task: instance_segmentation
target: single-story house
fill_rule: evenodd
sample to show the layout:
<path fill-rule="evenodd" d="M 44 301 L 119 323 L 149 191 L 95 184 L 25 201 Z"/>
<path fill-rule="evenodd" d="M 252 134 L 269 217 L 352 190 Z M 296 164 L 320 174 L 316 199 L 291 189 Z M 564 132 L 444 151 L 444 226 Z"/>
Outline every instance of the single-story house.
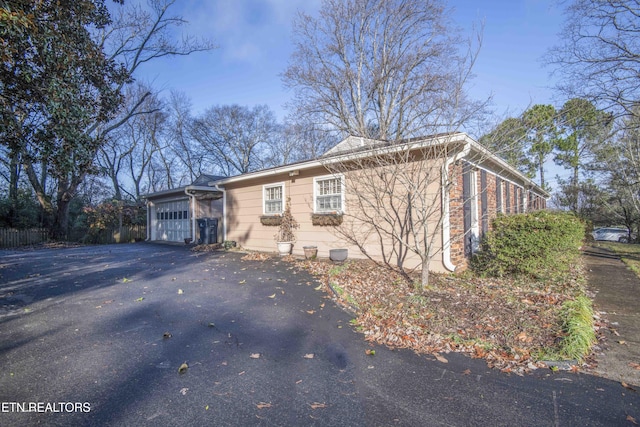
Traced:
<path fill-rule="evenodd" d="M 209 182 L 214 182 L 225 177 L 202 174 L 190 185 L 152 193 L 145 196 L 147 203 L 147 240 L 158 241 L 182 242 L 186 239 L 195 243 L 213 243 L 222 241 L 223 192 L 214 186 L 209 186 Z"/>
<path fill-rule="evenodd" d="M 278 219 L 289 199 L 292 213 L 299 225 L 293 250 L 294 255 L 303 255 L 303 246 L 316 245 L 320 257 L 328 257 L 330 249 L 348 248 L 350 257 L 366 257 L 388 260 L 403 254 L 402 264 L 420 267 L 419 259 L 410 251 L 386 241 L 381 229 L 398 227 L 390 224 L 388 215 L 377 215 L 376 210 L 386 210 L 390 205 L 406 203 L 404 210 L 396 212 L 403 221 L 423 221 L 422 229 L 430 242 L 432 258 L 428 268 L 437 272 L 447 272 L 466 267 L 468 259 L 477 248 L 482 235 L 489 229 L 491 220 L 499 213 L 508 214 L 546 208 L 547 192 L 464 133 L 451 133 L 397 142 L 372 140 L 356 137 L 348 137 L 319 158 L 230 177 L 220 177 L 172 191 L 149 195 L 151 240 L 181 240 L 169 231 L 171 225 L 160 226 L 159 221 L 172 222 L 157 213 L 173 209 L 171 204 L 180 200 L 183 211 L 184 230 L 193 233 L 196 225 L 188 220 L 203 215 L 219 218 L 220 224 L 218 241 L 229 240 L 246 249 L 274 252 Z M 190 211 L 188 206 L 196 206 L 206 194 L 211 205 L 209 211 Z M 424 237 L 406 235 L 405 239 L 419 241 Z M 353 239 L 354 233 L 363 239 Z"/>

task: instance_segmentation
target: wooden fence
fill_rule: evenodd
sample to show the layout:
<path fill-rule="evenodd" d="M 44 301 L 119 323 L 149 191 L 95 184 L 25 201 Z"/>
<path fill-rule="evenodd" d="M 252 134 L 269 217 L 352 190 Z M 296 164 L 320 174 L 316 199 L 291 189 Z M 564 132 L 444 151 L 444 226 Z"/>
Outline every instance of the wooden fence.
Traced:
<path fill-rule="evenodd" d="M 124 226 L 120 229 L 111 229 L 95 230 L 77 229 L 71 230 L 67 236 L 66 241 L 93 244 L 127 243 L 137 241 L 142 241 L 146 239 L 146 225 L 135 225 L 133 226 Z M 29 229 L 25 230 L 9 229 L 0 229 L 0 248 L 14 248 L 42 243 L 49 241 L 49 229 Z"/>
<path fill-rule="evenodd" d="M 27 229 L 23 230 L 15 229 L 0 229 L 0 248 L 12 248 L 36 244 L 48 241 L 48 230 L 41 228 L 39 229 Z"/>
<path fill-rule="evenodd" d="M 89 230 L 78 233 L 74 236 L 70 236 L 69 240 L 84 243 L 102 244 L 125 243 L 140 241 L 144 241 L 146 238 L 146 225 L 133 225 L 129 226 L 124 226 L 121 228 L 97 230 Z"/>

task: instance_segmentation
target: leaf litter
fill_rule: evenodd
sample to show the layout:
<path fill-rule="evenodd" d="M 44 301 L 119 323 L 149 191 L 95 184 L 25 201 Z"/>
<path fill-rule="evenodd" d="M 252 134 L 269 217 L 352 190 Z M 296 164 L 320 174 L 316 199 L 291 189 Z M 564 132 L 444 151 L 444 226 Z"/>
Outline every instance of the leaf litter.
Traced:
<path fill-rule="evenodd" d="M 582 289 L 582 265 L 575 266 L 571 279 L 558 283 L 544 283 L 513 279 L 478 278 L 469 274 L 453 275 L 430 274 L 430 286 L 420 292 L 398 273 L 369 261 L 353 260 L 338 268 L 334 264 L 320 260 L 295 260 L 297 266 L 310 272 L 322 282 L 342 292 L 332 294 L 339 304 L 357 308 L 354 326 L 365 335 L 365 340 L 395 348 L 409 348 L 419 353 L 432 355 L 442 363 L 448 363 L 444 354 L 458 352 L 486 360 L 489 366 L 520 375 L 547 366 L 539 360 L 540 356 L 556 349 L 563 336 L 560 314 L 562 304 Z M 321 284 L 315 290 L 330 289 Z M 584 366 L 594 362 L 589 359 Z"/>

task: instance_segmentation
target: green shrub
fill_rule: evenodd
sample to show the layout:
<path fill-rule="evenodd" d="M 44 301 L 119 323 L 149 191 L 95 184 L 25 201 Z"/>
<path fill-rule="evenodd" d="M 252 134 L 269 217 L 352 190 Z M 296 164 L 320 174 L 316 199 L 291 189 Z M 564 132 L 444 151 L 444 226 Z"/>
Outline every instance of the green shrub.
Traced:
<path fill-rule="evenodd" d="M 524 275 L 539 279 L 551 279 L 568 272 L 572 263 L 576 261 L 579 255 L 579 249 L 585 236 L 585 225 L 580 219 L 569 213 L 556 213 L 545 211 L 505 216 L 500 214 L 493 222 L 493 228 L 484 239 L 481 250 L 473 261 L 474 268 L 481 273 L 499 277 L 507 275 Z"/>

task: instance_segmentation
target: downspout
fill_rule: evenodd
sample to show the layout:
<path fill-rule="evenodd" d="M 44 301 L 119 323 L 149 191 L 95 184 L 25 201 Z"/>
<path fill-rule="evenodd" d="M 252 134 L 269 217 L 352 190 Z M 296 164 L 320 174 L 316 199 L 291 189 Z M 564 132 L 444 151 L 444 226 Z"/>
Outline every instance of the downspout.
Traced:
<path fill-rule="evenodd" d="M 442 212 L 443 216 L 442 225 L 442 240 L 443 244 L 442 257 L 443 266 L 448 270 L 452 272 L 455 271 L 456 267 L 451 260 L 451 247 L 450 224 L 450 200 L 449 191 L 446 190 L 449 183 L 448 171 L 449 166 L 461 158 L 469 154 L 471 146 L 469 143 L 466 143 L 463 149 L 452 157 L 447 158 L 443 166 L 442 177 L 442 201 L 443 205 Z"/>
<path fill-rule="evenodd" d="M 223 196 L 223 217 L 222 221 L 223 221 L 222 227 L 223 241 L 224 243 L 227 239 L 227 209 L 226 194 L 226 190 L 222 188 L 220 188 L 218 184 L 211 186 L 217 191 L 222 192 Z"/>
<path fill-rule="evenodd" d="M 151 202 L 147 199 L 146 203 L 147 207 L 147 217 L 146 238 L 146 242 L 151 241 L 151 222 L 152 224 L 151 218 L 152 220 L 151 211 Z"/>
<path fill-rule="evenodd" d="M 195 199 L 195 195 L 190 193 L 189 192 L 189 187 L 188 187 L 184 189 L 185 194 L 189 197 L 190 202 L 191 220 L 192 220 L 191 233 L 192 242 L 197 243 L 196 232 L 196 215 L 195 208 L 196 210 Z"/>

